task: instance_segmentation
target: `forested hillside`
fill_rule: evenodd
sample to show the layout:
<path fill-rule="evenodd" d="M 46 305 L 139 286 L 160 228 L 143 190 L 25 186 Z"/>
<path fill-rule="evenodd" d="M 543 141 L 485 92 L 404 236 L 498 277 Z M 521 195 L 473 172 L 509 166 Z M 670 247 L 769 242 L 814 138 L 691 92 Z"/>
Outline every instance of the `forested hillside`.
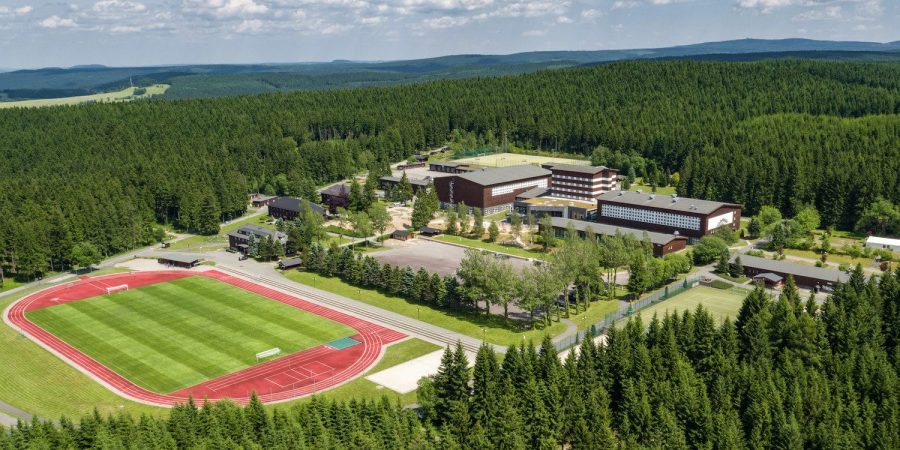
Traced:
<path fill-rule="evenodd" d="M 422 420 L 413 412 L 389 401 L 311 402 L 269 414 L 257 401 L 242 409 L 226 402 L 196 408 L 193 404 L 175 408 L 167 418 L 90 415 L 76 424 L 64 418 L 58 426 L 35 419 L 8 432 L 0 427 L 0 450 L 24 448 L 113 448 L 416 449 L 697 449 L 894 449 L 900 441 L 900 399 L 897 373 L 900 324 L 900 273 L 890 272 L 866 282 L 859 267 L 822 306 L 800 298 L 790 279 L 778 300 L 759 288 L 747 296 L 735 321 L 718 325 L 703 307 L 679 316 L 655 317 L 648 325 L 634 319 L 622 330 L 611 329 L 605 346 L 586 341 L 561 364 L 548 338 L 539 351 L 530 346 L 510 347 L 501 362 L 489 347 L 482 347 L 470 373 L 462 347 L 446 351 L 439 372 L 419 385 Z"/>
<path fill-rule="evenodd" d="M 444 143 L 454 128 L 474 132 L 491 141 L 539 149 L 591 153 L 600 145 L 610 154 L 641 156 L 668 173 L 680 172 L 679 193 L 746 203 L 751 214 L 762 204 L 773 203 L 792 216 L 799 204 L 811 202 L 823 213 L 822 224 L 851 228 L 863 206 L 880 196 L 900 204 L 900 64 L 815 62 L 786 60 L 748 63 L 687 62 L 623 62 L 589 68 L 550 70 L 521 76 L 448 81 L 391 87 L 177 101 L 0 111 L 0 263 L 11 272 L 30 274 L 68 266 L 72 243 L 91 241 L 107 254 L 152 241 L 155 223 L 172 223 L 186 229 L 200 229 L 200 224 L 242 213 L 246 192 L 261 190 L 272 193 L 310 196 L 314 185 L 336 180 L 368 167 L 383 173 L 388 162 L 404 158 L 419 149 Z"/>

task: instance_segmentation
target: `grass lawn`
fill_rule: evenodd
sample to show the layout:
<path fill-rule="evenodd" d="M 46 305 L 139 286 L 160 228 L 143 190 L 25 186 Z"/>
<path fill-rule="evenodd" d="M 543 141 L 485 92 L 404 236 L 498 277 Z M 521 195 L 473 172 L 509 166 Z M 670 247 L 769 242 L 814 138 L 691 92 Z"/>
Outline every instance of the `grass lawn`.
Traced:
<path fill-rule="evenodd" d="M 18 107 L 39 107 L 69 105 L 78 105 L 84 103 L 103 103 L 127 101 L 146 98 L 165 93 L 169 86 L 165 84 L 156 84 L 146 88 L 146 93 L 139 96 L 134 96 L 134 92 L 136 88 L 132 87 L 127 88 L 120 91 L 81 96 L 77 96 L 60 98 L 27 100 L 8 102 L 0 102 L 0 109 Z"/>
<path fill-rule="evenodd" d="M 591 303 L 586 312 L 581 311 L 577 314 L 574 313 L 570 314 L 569 320 L 575 323 L 579 330 L 584 330 L 603 319 L 606 316 L 617 311 L 619 304 L 619 300 L 600 300 Z"/>
<path fill-rule="evenodd" d="M 17 281 L 11 277 L 4 278 L 2 286 L 0 286 L 0 292 L 2 292 L 16 288 L 27 283 L 23 281 Z"/>
<path fill-rule="evenodd" d="M 181 250 L 195 252 L 199 252 L 214 251 L 228 247 L 228 241 L 227 234 L 236 230 L 241 226 L 247 224 L 252 224 L 275 230 L 275 226 L 267 223 L 270 219 L 268 215 L 257 215 L 241 218 L 233 221 L 221 227 L 219 234 L 210 236 L 195 235 L 178 241 L 172 242 L 169 248 L 171 250 Z"/>
<path fill-rule="evenodd" d="M 476 248 L 518 256 L 526 258 L 530 258 L 544 260 L 548 259 L 548 254 L 538 250 L 523 249 L 518 247 L 502 245 L 495 243 L 466 237 L 446 235 L 441 234 L 435 237 L 436 240 L 463 245 L 474 248 Z"/>
<path fill-rule="evenodd" d="M 417 402 L 416 391 L 405 394 L 400 394 L 390 390 L 380 388 L 377 384 L 366 379 L 364 377 L 378 372 L 443 348 L 435 344 L 414 338 L 393 344 L 387 348 L 383 357 L 375 366 L 360 377 L 333 389 L 317 394 L 318 397 L 330 400 L 347 401 L 354 399 L 378 399 L 386 395 L 392 399 L 397 398 L 401 405 L 408 405 Z M 280 408 L 310 401 L 313 397 L 306 397 L 292 401 L 271 406 L 271 408 Z"/>
<path fill-rule="evenodd" d="M 61 416 L 78 417 L 91 413 L 95 407 L 102 415 L 119 412 L 130 413 L 136 417 L 141 414 L 163 414 L 167 409 L 144 405 L 121 398 L 9 327 L 4 323 L 0 323 L 0 400 L 18 408 L 46 419 L 57 419 Z M 21 294 L 0 299 L 0 310 L 4 309 L 15 300 L 47 286 L 42 285 Z M 122 271 L 118 269 L 103 269 L 92 274 L 97 275 Z"/>
<path fill-rule="evenodd" d="M 26 315 L 29 319 L 140 386 L 156 392 L 170 392 L 254 365 L 256 352 L 278 347 L 288 354 L 354 334 L 354 330 L 349 327 L 213 279 L 202 277 L 190 277 L 133 289 L 108 296 L 102 296 L 33 311 Z"/>
<path fill-rule="evenodd" d="M 640 190 L 644 193 L 648 194 L 652 193 L 652 187 L 648 184 L 642 184 L 642 180 L 639 176 L 636 180 L 636 182 L 631 185 L 629 191 L 635 191 Z M 675 186 L 667 186 L 665 187 L 657 187 L 656 191 L 655 193 L 659 195 L 670 195 L 676 192 Z"/>
<path fill-rule="evenodd" d="M 871 258 L 862 257 L 858 258 L 854 258 L 848 255 L 841 255 L 832 253 L 828 255 L 827 262 L 839 264 L 847 264 L 852 267 L 858 264 L 862 264 L 863 267 L 871 266 L 875 261 Z M 795 256 L 812 259 L 819 262 L 821 255 L 813 251 L 808 250 L 786 249 L 784 249 L 784 254 Z M 814 261 L 809 262 L 809 264 L 814 265 Z"/>
<path fill-rule="evenodd" d="M 667 312 L 677 312 L 682 313 L 687 310 L 695 310 L 698 304 L 702 304 L 718 323 L 722 323 L 727 316 L 733 321 L 736 317 L 745 297 L 741 291 L 733 290 L 721 290 L 704 286 L 698 286 L 668 299 L 650 306 L 638 312 L 645 327 L 656 313 L 661 320 Z M 624 318 L 615 324 L 618 326 L 624 325 L 628 318 Z"/>
<path fill-rule="evenodd" d="M 750 278 L 745 276 L 733 277 L 727 274 L 723 274 L 717 273 L 716 275 L 724 279 L 737 283 L 744 283 L 750 280 Z"/>
<path fill-rule="evenodd" d="M 492 343 L 506 346 L 520 343 L 524 339 L 539 342 L 545 333 L 554 336 L 563 332 L 566 327 L 562 322 L 554 322 L 549 328 L 525 331 L 511 327 L 502 316 L 478 314 L 467 311 L 448 311 L 414 303 L 404 299 L 385 295 L 375 290 L 357 288 L 335 277 L 328 278 L 312 273 L 293 270 L 282 272 L 284 276 L 296 282 L 318 288 L 368 304 L 445 328 L 466 335 Z"/>

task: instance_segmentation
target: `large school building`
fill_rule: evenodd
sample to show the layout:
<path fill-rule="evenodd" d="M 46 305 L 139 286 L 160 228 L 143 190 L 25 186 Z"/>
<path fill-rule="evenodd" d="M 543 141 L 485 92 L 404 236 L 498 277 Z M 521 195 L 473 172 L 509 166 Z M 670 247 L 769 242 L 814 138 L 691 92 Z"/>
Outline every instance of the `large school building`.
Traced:
<path fill-rule="evenodd" d="M 674 233 L 696 239 L 708 234 L 718 227 L 725 225 L 737 230 L 740 226 L 741 205 L 736 204 L 680 197 L 673 195 L 646 194 L 639 191 L 630 192 L 624 191 L 612 191 L 600 195 L 598 202 L 597 221 L 601 223 L 648 230 L 670 234 Z"/>
<path fill-rule="evenodd" d="M 547 188 L 550 184 L 550 171 L 540 167 L 528 165 L 474 171 L 433 179 L 437 195 L 442 207 L 453 207 L 460 203 L 464 203 L 469 207 L 481 209 L 485 215 L 510 210 L 517 195 L 534 188 Z"/>

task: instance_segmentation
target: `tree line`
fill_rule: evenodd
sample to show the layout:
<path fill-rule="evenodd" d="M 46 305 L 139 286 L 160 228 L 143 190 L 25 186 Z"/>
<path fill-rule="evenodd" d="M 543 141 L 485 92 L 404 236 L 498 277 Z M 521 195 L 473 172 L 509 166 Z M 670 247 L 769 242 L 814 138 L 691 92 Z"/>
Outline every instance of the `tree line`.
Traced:
<path fill-rule="evenodd" d="M 900 442 L 900 379 L 900 271 L 866 279 L 858 266 L 846 284 L 839 284 L 823 303 L 800 298 L 790 277 L 777 299 L 758 287 L 746 297 L 735 320 L 718 324 L 704 308 L 652 318 L 648 324 L 635 317 L 622 327 L 609 329 L 603 346 L 586 339 L 561 362 L 548 338 L 538 348 L 523 344 L 509 348 L 501 360 L 489 345 L 481 347 L 472 367 L 461 347 L 446 349 L 438 373 L 419 382 L 418 413 L 384 399 L 330 402 L 319 399 L 268 413 L 254 397 L 244 409 L 226 401 L 198 407 L 193 402 L 174 408 L 167 417 L 87 416 L 77 422 L 64 418 L 57 424 L 37 419 L 0 432 L 0 449 L 37 448 L 203 448 L 504 449 L 703 448 L 714 449 L 890 449 Z"/>
<path fill-rule="evenodd" d="M 156 101 L 0 111 L 0 266 L 12 274 L 30 276 L 72 266 L 71 250 L 74 243 L 91 242 L 104 256 L 159 240 L 161 223 L 197 233 L 214 233 L 216 222 L 242 215 L 250 191 L 314 199 L 316 187 L 368 169 L 377 176 L 386 174 L 389 165 L 425 148 L 444 144 L 456 129 L 501 145 L 593 155 L 598 146 L 610 150 L 597 153 L 595 163 L 628 163 L 653 183 L 678 176 L 678 194 L 744 203 L 751 214 L 766 204 L 793 216 L 802 205 L 815 204 L 824 225 L 853 228 L 865 207 L 879 198 L 900 204 L 900 118 L 900 64 L 783 60 L 743 63 L 676 61 L 635 61 L 506 77 L 443 81 L 403 86 L 176 101 Z"/>

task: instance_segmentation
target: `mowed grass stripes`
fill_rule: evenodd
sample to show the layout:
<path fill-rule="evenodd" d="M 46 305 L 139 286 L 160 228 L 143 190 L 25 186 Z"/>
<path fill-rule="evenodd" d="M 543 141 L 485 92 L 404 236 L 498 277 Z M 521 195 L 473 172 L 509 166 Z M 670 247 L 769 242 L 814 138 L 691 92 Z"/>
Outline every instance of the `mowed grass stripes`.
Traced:
<path fill-rule="evenodd" d="M 288 354 L 355 334 L 355 330 L 344 325 L 210 278 L 196 276 L 152 285 L 103 296 L 41 309 L 27 313 L 28 319 L 140 386 L 155 392 L 168 393 L 245 368 L 255 363 L 255 353 L 277 347 Z"/>

